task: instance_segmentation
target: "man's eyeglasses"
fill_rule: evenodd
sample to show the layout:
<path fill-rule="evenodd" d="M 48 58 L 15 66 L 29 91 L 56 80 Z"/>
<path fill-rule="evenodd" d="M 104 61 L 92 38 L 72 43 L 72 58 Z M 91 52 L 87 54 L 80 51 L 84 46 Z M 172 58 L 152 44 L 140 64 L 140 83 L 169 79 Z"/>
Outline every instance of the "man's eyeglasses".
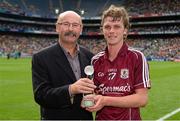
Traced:
<path fill-rule="evenodd" d="M 80 27 L 82 25 L 78 23 L 71 23 L 67 22 L 64 22 L 60 23 L 56 23 L 63 26 L 66 28 L 70 28 L 68 27 L 72 26 L 72 28 L 76 29 Z"/>

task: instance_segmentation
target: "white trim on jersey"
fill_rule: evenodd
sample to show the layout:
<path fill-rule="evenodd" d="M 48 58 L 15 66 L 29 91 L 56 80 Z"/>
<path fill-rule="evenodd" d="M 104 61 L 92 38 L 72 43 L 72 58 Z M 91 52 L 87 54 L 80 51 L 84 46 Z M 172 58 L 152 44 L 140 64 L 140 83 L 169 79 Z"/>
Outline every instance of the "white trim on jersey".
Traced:
<path fill-rule="evenodd" d="M 138 56 L 136 52 L 132 51 L 136 56 L 138 60 Z M 134 50 L 136 49 L 132 48 L 128 47 L 128 50 Z"/>
<path fill-rule="evenodd" d="M 132 110 L 133 109 L 129 108 L 129 120 L 132 120 L 131 115 L 132 117 Z"/>
<path fill-rule="evenodd" d="M 129 50 L 136 54 L 137 57 L 137 53 L 140 53 L 142 58 L 143 63 L 142 61 L 143 67 L 142 75 L 144 87 L 147 87 L 145 88 L 150 87 L 150 83 L 149 80 L 150 82 L 149 77 L 149 71 L 147 61 L 144 55 L 141 51 L 136 50 L 132 48 L 128 48 L 128 50 Z"/>
<path fill-rule="evenodd" d="M 99 52 L 99 53 L 92 57 L 91 61 L 91 65 L 93 65 L 99 58 L 105 54 L 105 51 L 101 51 L 103 52 Z M 95 61 L 94 62 L 94 60 L 95 60 Z"/>

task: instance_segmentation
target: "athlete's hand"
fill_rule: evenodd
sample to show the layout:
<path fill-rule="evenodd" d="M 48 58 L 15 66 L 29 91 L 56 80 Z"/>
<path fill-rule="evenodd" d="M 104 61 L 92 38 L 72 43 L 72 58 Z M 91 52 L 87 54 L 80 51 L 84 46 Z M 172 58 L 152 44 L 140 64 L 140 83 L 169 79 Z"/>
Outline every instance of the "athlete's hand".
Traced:
<path fill-rule="evenodd" d="M 96 95 L 93 97 L 95 104 L 96 105 L 89 107 L 88 107 L 85 109 L 91 112 L 99 111 L 100 110 L 105 106 L 104 101 L 104 99 L 105 97 L 101 95 Z"/>

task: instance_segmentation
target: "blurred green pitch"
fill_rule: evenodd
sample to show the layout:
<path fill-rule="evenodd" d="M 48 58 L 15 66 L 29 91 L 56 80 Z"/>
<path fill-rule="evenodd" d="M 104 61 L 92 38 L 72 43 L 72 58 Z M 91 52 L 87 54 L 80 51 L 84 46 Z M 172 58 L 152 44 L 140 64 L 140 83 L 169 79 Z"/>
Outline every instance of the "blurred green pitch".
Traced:
<path fill-rule="evenodd" d="M 39 119 L 39 109 L 38 105 L 34 102 L 33 95 L 32 87 L 31 72 L 31 58 L 21 59 L 12 59 L 8 60 L 5 58 L 0 58 L 0 120 L 32 120 Z M 152 82 L 152 87 L 149 92 L 149 102 L 147 106 L 141 110 L 143 120 L 156 120 L 173 111 L 180 107 L 180 63 L 174 62 L 149 62 L 150 66 L 150 71 L 151 75 L 150 75 Z M 169 120 L 180 120 L 180 112 L 169 118 Z"/>

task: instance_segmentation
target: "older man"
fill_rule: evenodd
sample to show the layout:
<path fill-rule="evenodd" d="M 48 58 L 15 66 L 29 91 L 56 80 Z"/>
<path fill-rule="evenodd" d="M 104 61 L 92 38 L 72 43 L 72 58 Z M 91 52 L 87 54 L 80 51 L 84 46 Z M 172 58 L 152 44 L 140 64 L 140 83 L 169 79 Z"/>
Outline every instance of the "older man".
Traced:
<path fill-rule="evenodd" d="M 41 109 L 41 119 L 46 120 L 50 120 L 54 119 L 59 120 L 74 120 L 72 119 L 81 120 L 91 120 L 93 115 L 89 112 L 81 108 L 80 104 L 82 99 L 82 93 L 89 93 L 93 91 L 96 87 L 93 82 L 87 78 L 82 78 L 86 76 L 83 70 L 84 70 L 85 66 L 90 64 L 90 61 L 93 54 L 84 48 L 78 45 L 77 42 L 83 27 L 81 17 L 76 13 L 72 11 L 67 11 L 60 14 L 57 21 L 56 26 L 56 30 L 59 35 L 58 43 L 39 52 L 33 55 L 32 64 L 32 74 L 34 97 L 36 102 L 40 105 Z"/>

